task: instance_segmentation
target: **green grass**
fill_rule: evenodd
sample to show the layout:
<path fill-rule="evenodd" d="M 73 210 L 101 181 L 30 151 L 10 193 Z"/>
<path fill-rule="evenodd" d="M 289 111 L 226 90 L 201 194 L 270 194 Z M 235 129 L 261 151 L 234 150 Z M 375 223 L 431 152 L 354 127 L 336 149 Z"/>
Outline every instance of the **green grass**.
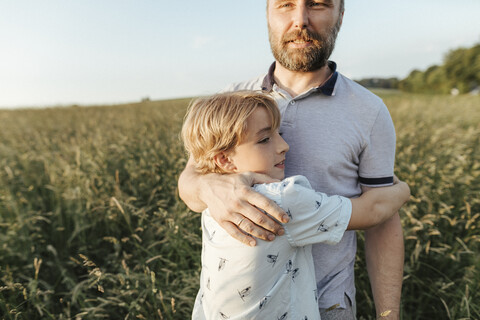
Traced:
<path fill-rule="evenodd" d="M 198 214 L 192 214 L 178 198 L 176 181 L 187 160 L 178 135 L 189 99 L 104 107 L 85 107 L 0 111 L 0 316 L 5 319 L 189 319 L 197 289 L 200 266 L 201 234 Z M 402 319 L 480 319 L 480 260 L 477 254 L 480 250 L 480 97 L 423 96 L 380 92 L 391 112 L 397 131 L 396 174 L 411 185 L 413 199 L 401 211 L 406 247 L 405 272 L 402 300 Z M 360 319 L 374 319 L 374 308 L 363 258 L 362 237 L 360 232 L 358 260 L 356 266 L 358 315 Z"/>

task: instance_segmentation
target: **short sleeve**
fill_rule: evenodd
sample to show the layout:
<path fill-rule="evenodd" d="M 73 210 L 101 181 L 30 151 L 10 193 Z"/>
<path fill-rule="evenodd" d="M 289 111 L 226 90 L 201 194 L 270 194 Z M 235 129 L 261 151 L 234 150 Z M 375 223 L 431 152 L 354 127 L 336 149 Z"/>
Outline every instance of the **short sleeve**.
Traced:
<path fill-rule="evenodd" d="M 359 181 L 363 186 L 376 187 L 391 185 L 393 182 L 393 175 L 395 156 L 395 147 L 396 139 L 394 126 L 390 115 L 386 106 L 383 103 L 374 122 L 368 139 L 364 149 L 360 155 L 359 162 Z"/>
<path fill-rule="evenodd" d="M 286 231 L 286 235 L 293 246 L 303 246 L 321 242 L 333 244 L 337 243 L 341 240 L 350 220 L 352 209 L 351 201 L 347 198 L 340 196 L 328 196 L 324 193 L 316 192 L 311 188 L 307 179 L 302 176 L 296 176 L 294 179 L 284 180 L 281 192 L 282 206 L 290 217 L 290 221 L 284 225 Z"/>

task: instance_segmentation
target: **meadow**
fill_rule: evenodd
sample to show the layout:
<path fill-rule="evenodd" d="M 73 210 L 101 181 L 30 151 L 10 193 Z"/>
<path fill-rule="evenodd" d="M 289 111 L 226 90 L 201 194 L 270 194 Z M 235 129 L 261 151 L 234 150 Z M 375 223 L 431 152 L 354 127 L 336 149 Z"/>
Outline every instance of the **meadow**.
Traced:
<path fill-rule="evenodd" d="M 199 214 L 190 212 L 178 197 L 176 181 L 187 160 L 178 135 L 189 99 L 164 101 L 148 101 L 129 105 L 12 110 L 0 110 L 0 319 L 189 319 L 197 289 L 200 266 L 201 234 Z M 480 319 L 480 164 L 480 96 L 417 95 L 379 91 L 391 113 L 397 130 L 396 174 L 410 185 L 413 199 L 401 209 L 405 240 L 405 266 L 401 314 L 401 319 Z M 363 254 L 363 234 L 359 233 L 359 247 L 356 266 L 358 319 L 376 319 Z"/>

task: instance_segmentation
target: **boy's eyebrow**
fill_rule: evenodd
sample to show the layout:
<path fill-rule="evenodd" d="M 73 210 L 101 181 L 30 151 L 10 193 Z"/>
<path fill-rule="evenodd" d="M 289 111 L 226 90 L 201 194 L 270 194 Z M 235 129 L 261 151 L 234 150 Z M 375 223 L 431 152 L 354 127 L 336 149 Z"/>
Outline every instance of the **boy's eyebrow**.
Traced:
<path fill-rule="evenodd" d="M 270 126 L 268 127 L 266 127 L 259 130 L 256 134 L 258 136 L 268 132 L 271 132 L 272 131 L 272 127 Z"/>

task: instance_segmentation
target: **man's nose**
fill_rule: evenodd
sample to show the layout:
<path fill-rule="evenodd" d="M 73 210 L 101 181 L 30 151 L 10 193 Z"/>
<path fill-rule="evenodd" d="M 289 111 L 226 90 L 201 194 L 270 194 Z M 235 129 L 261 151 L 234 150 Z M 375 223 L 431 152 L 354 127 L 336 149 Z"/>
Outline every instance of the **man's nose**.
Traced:
<path fill-rule="evenodd" d="M 303 1 L 299 1 L 300 3 L 296 6 L 294 11 L 293 14 L 293 20 L 295 28 L 303 29 L 307 27 L 309 22 L 309 20 L 308 9 Z"/>

